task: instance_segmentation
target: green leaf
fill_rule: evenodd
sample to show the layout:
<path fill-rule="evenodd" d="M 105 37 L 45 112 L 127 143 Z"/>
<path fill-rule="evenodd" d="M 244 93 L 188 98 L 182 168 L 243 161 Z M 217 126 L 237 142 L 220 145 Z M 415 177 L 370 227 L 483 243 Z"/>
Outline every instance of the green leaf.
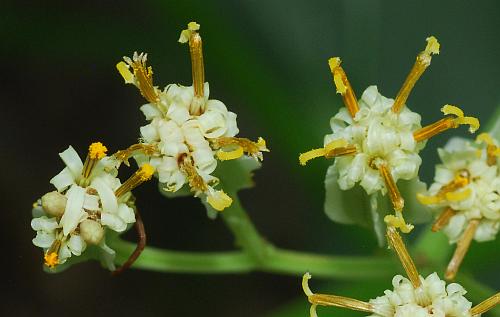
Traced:
<path fill-rule="evenodd" d="M 382 195 L 378 192 L 369 196 L 366 193 L 363 188 L 357 185 L 351 189 L 346 191 L 340 189 L 337 180 L 339 176 L 332 164 L 327 171 L 325 181 L 325 212 L 332 221 L 344 224 L 355 224 L 364 227 L 372 228 L 381 247 L 385 245 L 385 232 L 386 226 L 383 219 L 388 214 L 392 214 L 393 209 L 389 200 L 388 195 Z M 398 181 L 398 187 L 405 201 L 405 206 L 404 213 L 406 221 L 415 224 L 427 222 L 430 220 L 430 209 L 420 204 L 416 198 L 416 193 L 421 192 L 425 192 L 427 186 L 417 178 L 408 181 L 404 180 Z"/>

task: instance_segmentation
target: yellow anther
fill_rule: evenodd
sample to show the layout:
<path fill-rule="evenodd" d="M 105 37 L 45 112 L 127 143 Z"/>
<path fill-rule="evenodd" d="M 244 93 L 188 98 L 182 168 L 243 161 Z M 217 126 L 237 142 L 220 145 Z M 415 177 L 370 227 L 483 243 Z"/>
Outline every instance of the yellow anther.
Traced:
<path fill-rule="evenodd" d="M 457 192 L 458 191 L 453 192 L 449 192 L 445 194 L 446 200 L 450 202 L 457 202 L 462 201 L 467 199 L 471 196 L 472 192 L 470 188 L 465 189 L 465 190 Z"/>
<path fill-rule="evenodd" d="M 47 267 L 52 268 L 53 268 L 59 264 L 58 254 L 55 252 L 47 252 L 44 256 L 44 262 Z"/>
<path fill-rule="evenodd" d="M 431 36 L 426 39 L 427 43 L 426 48 L 418 55 L 414 64 L 412 68 L 396 97 L 394 103 L 391 110 L 395 113 L 399 113 L 405 104 L 414 86 L 425 70 L 430 64 L 432 59 L 431 55 L 435 54 L 439 54 L 440 45 L 436 38 Z"/>
<path fill-rule="evenodd" d="M 494 139 L 487 133 L 481 133 L 476 139 L 477 144 L 478 143 L 484 143 L 487 145 L 486 149 L 487 159 L 487 163 L 489 166 L 493 166 L 497 164 L 497 159 L 500 155 L 500 147 L 498 147 L 495 143 Z M 478 157 L 480 157 L 483 151 L 479 150 L 478 151 Z"/>
<path fill-rule="evenodd" d="M 321 156 L 328 158 L 332 158 L 338 156 L 348 155 L 352 155 L 356 153 L 356 147 L 348 144 L 346 140 L 342 139 L 338 139 L 331 142 L 327 144 L 324 148 L 314 149 L 299 155 L 299 161 L 300 165 L 304 166 L 308 161 Z"/>
<path fill-rule="evenodd" d="M 495 145 L 495 143 L 493 139 L 490 134 L 486 133 L 480 133 L 476 138 L 476 143 L 484 143 L 488 145 Z"/>
<path fill-rule="evenodd" d="M 437 39 L 433 36 L 431 36 L 426 39 L 427 43 L 427 45 L 424 51 L 428 54 L 430 55 L 433 54 L 439 54 L 440 52 L 440 44 Z"/>
<path fill-rule="evenodd" d="M 344 104 L 348 110 L 353 119 L 359 110 L 359 108 L 356 97 L 345 72 L 340 65 L 341 61 L 339 57 L 333 57 L 328 60 L 329 66 L 333 76 L 334 83 L 338 94 L 339 92 L 342 96 Z"/>
<path fill-rule="evenodd" d="M 114 154 L 113 155 L 117 160 L 125 163 L 125 165 L 129 166 L 129 164 L 128 159 L 132 156 L 137 153 L 141 153 L 147 156 L 152 156 L 160 152 L 156 146 L 156 145 L 142 143 L 138 143 L 130 146 L 127 149 L 118 151 Z"/>
<path fill-rule="evenodd" d="M 413 225 L 409 224 L 406 223 L 401 213 L 397 212 L 396 215 L 387 215 L 384 217 L 384 221 L 387 225 L 395 228 L 399 228 L 400 232 L 407 233 L 411 232 L 414 227 Z"/>
<path fill-rule="evenodd" d="M 141 166 L 138 172 L 138 174 L 141 180 L 144 181 L 150 180 L 155 171 L 155 168 L 151 165 L 146 163 Z"/>
<path fill-rule="evenodd" d="M 469 133 L 473 133 L 479 129 L 480 125 L 480 124 L 478 119 L 474 117 L 466 117 L 461 109 L 455 106 L 449 105 L 444 105 L 441 110 L 445 115 L 452 114 L 458 117 L 454 119 L 455 127 L 465 124 L 469 125 Z"/>
<path fill-rule="evenodd" d="M 198 31 L 200 28 L 200 24 L 199 24 L 195 22 L 189 22 L 187 26 L 187 29 L 182 30 L 178 41 L 181 43 L 187 43 L 189 40 L 193 32 Z"/>
<path fill-rule="evenodd" d="M 207 195 L 207 201 L 212 207 L 213 208 L 218 211 L 221 211 L 228 207 L 232 204 L 232 198 L 227 195 L 224 191 L 220 190 L 212 193 L 209 192 Z"/>
<path fill-rule="evenodd" d="M 129 70 L 129 66 L 124 62 L 122 61 L 118 63 L 117 62 L 116 67 L 120 74 L 123 78 L 124 79 L 126 84 L 133 84 L 134 82 L 134 77 L 133 73 Z"/>
<path fill-rule="evenodd" d="M 231 151 L 225 151 L 221 150 L 217 151 L 217 158 L 222 161 L 229 160 L 237 159 L 243 156 L 244 152 L 242 147 L 241 146 L 237 146 L 236 149 L 235 149 Z"/>
<path fill-rule="evenodd" d="M 419 202 L 424 205 L 431 205 L 436 204 L 442 201 L 443 199 L 442 197 L 436 196 L 426 196 L 420 193 L 417 193 L 416 197 Z"/>
<path fill-rule="evenodd" d="M 89 152 L 88 154 L 91 159 L 102 159 L 105 155 L 106 157 L 107 148 L 100 142 L 93 142 L 89 147 Z"/>
<path fill-rule="evenodd" d="M 399 258 L 406 272 L 408 277 L 412 284 L 415 289 L 421 286 L 421 281 L 418 272 L 414 263 L 401 237 L 395 228 L 391 227 L 387 227 L 387 237 L 389 244 L 394 250 Z"/>
<path fill-rule="evenodd" d="M 263 160 L 262 152 L 269 152 L 266 146 L 266 141 L 261 137 L 259 137 L 257 143 L 245 138 L 229 137 L 222 137 L 215 139 L 211 140 L 212 147 L 215 149 L 221 149 L 217 153 L 218 158 L 222 160 L 227 160 L 236 159 L 240 157 L 245 153 L 248 155 L 260 160 Z M 235 149 L 228 151 L 224 151 L 223 148 L 228 148 L 230 149 L 236 147 Z"/>
<path fill-rule="evenodd" d="M 129 192 L 144 182 L 150 180 L 155 171 L 154 167 L 147 163 L 144 164 L 128 179 L 115 191 L 115 195 L 118 199 L 120 197 L 125 193 Z"/>
<path fill-rule="evenodd" d="M 303 275 L 302 282 L 302 287 L 304 292 L 308 297 L 312 295 L 313 295 L 313 293 L 310 288 L 308 284 L 308 282 L 312 277 L 310 273 L 308 272 L 307 272 Z"/>

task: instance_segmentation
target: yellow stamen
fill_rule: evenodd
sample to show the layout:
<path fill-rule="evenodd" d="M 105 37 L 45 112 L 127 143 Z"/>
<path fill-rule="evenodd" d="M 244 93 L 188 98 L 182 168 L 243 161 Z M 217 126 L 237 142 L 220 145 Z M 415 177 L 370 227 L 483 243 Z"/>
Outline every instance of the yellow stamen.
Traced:
<path fill-rule="evenodd" d="M 479 120 L 474 117 L 468 117 L 464 116 L 463 111 L 456 106 L 448 105 L 444 105 L 441 110 L 445 115 L 453 114 L 457 117 L 448 116 L 434 123 L 424 127 L 414 132 L 414 137 L 415 141 L 419 142 L 430 138 L 449 129 L 453 128 L 457 128 L 458 126 L 466 124 L 469 125 L 469 132 L 474 133 L 480 126 Z"/>
<path fill-rule="evenodd" d="M 445 194 L 446 200 L 450 202 L 455 202 L 462 201 L 469 198 L 471 196 L 472 192 L 473 191 L 469 188 L 466 188 L 465 190 L 457 192 L 450 192 Z"/>
<path fill-rule="evenodd" d="M 321 294 L 315 294 L 309 289 L 308 281 L 312 276 L 308 273 L 304 273 L 302 281 L 302 287 L 304 292 L 308 298 L 308 300 L 312 305 L 310 311 L 310 316 L 312 317 L 317 316 L 316 311 L 316 305 L 327 306 L 345 308 L 353 310 L 371 313 L 375 312 L 373 305 L 369 303 L 346 297 L 333 295 Z"/>
<path fill-rule="evenodd" d="M 115 196 L 119 198 L 119 197 L 128 192 L 129 192 L 138 186 L 146 181 L 150 180 L 155 171 L 154 167 L 147 163 L 144 164 L 128 179 L 115 191 Z"/>
<path fill-rule="evenodd" d="M 93 142 L 89 147 L 87 156 L 82 170 L 82 174 L 83 178 L 81 179 L 82 184 L 88 181 L 87 179 L 90 175 L 93 169 L 99 161 L 101 159 L 106 156 L 107 148 L 100 142 Z"/>
<path fill-rule="evenodd" d="M 488 311 L 497 305 L 500 304 L 500 292 L 490 297 L 479 304 L 475 306 L 470 309 L 470 313 L 472 316 L 476 316 L 484 313 Z"/>
<path fill-rule="evenodd" d="M 304 166 L 308 161 L 318 157 L 332 158 L 338 156 L 352 155 L 356 154 L 357 150 L 354 145 L 348 145 L 347 141 L 343 139 L 339 139 L 331 142 L 327 144 L 324 148 L 314 149 L 299 155 L 299 161 L 300 165 Z"/>
<path fill-rule="evenodd" d="M 232 204 L 232 198 L 227 195 L 224 191 L 220 190 L 213 193 L 208 192 L 207 201 L 215 210 L 220 211 L 221 211 L 228 207 Z"/>
<path fill-rule="evenodd" d="M 447 207 L 438 217 L 434 223 L 431 229 L 434 233 L 440 230 L 445 226 L 446 226 L 451 218 L 455 215 L 456 211 L 450 207 Z"/>
<path fill-rule="evenodd" d="M 438 204 L 444 200 L 455 201 L 460 201 L 468 198 L 471 194 L 471 190 L 465 190 L 461 192 L 457 193 L 452 193 L 468 185 L 470 181 L 470 173 L 465 169 L 460 169 L 456 174 L 454 179 L 449 183 L 443 186 L 438 192 L 435 196 L 426 196 L 420 193 L 417 193 L 417 198 L 419 202 L 425 205 Z"/>
<path fill-rule="evenodd" d="M 392 204 L 395 211 L 400 212 L 403 210 L 404 204 L 404 200 L 400 193 L 398 188 L 394 180 L 390 171 L 385 163 L 380 163 L 377 167 L 381 175 L 385 182 L 388 193 Z"/>
<path fill-rule="evenodd" d="M 424 51 L 423 51 L 417 56 L 416 61 L 406 79 L 403 85 L 397 95 L 391 110 L 395 113 L 399 113 L 405 104 L 407 99 L 413 88 L 416 83 L 426 69 L 430 64 L 432 59 L 431 55 L 435 54 L 439 54 L 440 45 L 435 37 L 431 36 L 426 39 L 427 45 Z"/>
<path fill-rule="evenodd" d="M 52 253 L 47 253 L 44 255 L 44 259 L 45 265 L 49 267 L 50 268 L 55 268 L 59 263 L 58 254 L 54 252 L 50 252 Z"/>
<path fill-rule="evenodd" d="M 89 147 L 89 152 L 88 154 L 91 159 L 101 159 L 106 155 L 107 149 L 101 142 L 93 142 Z"/>
<path fill-rule="evenodd" d="M 184 158 L 179 158 L 179 165 L 180 169 L 187 177 L 189 185 L 192 191 L 199 192 L 208 192 L 208 187 L 203 179 L 198 173 L 194 165 L 193 161 L 191 157 L 186 155 Z"/>
<path fill-rule="evenodd" d="M 52 244 L 45 254 L 44 257 L 44 264 L 50 268 L 53 268 L 59 264 L 59 262 L 58 253 L 62 243 L 60 239 L 56 239 Z"/>
<path fill-rule="evenodd" d="M 412 284 L 415 289 L 421 286 L 421 283 L 418 272 L 414 263 L 405 246 L 403 241 L 401 237 L 395 228 L 389 227 L 387 229 L 387 237 L 389 244 L 394 250 L 398 256 L 405 270 L 408 277 Z"/>
<path fill-rule="evenodd" d="M 128 159 L 132 156 L 137 153 L 142 153 L 146 155 L 147 156 L 151 156 L 155 154 L 160 153 L 159 152 L 158 148 L 154 145 L 142 143 L 138 143 L 130 146 L 127 149 L 118 151 L 114 154 L 113 155 L 117 160 L 125 163 L 125 165 L 129 166 L 129 164 Z"/>
<path fill-rule="evenodd" d="M 354 118 L 359 109 L 356 96 L 355 95 L 351 85 L 347 78 L 346 73 L 340 65 L 341 61 L 339 57 L 333 57 L 328 60 L 329 66 L 332 73 L 337 92 L 341 94 L 343 99 L 344 104 L 352 117 Z"/>
<path fill-rule="evenodd" d="M 496 145 L 492 137 L 487 133 L 481 133 L 476 139 L 477 144 L 478 143 L 485 143 L 487 146 L 486 150 L 487 156 L 487 163 L 489 166 L 493 166 L 497 164 L 497 159 L 500 155 L 500 147 L 496 146 Z"/>
<path fill-rule="evenodd" d="M 124 78 L 126 82 L 131 80 L 136 79 L 133 81 L 139 89 L 141 94 L 148 102 L 153 103 L 157 103 L 159 100 L 159 95 L 157 89 L 153 84 L 153 72 L 151 66 L 147 67 L 146 64 L 147 58 L 147 54 L 144 53 L 138 54 L 135 51 L 133 59 L 124 56 L 124 59 L 131 68 L 132 66 L 133 74 L 133 79 L 130 77 L 130 73 L 129 69 L 122 64 L 118 63 L 117 67 L 120 73 Z"/>
<path fill-rule="evenodd" d="M 470 244 L 474 236 L 480 221 L 476 219 L 470 220 L 468 225 L 459 241 L 458 241 L 456 249 L 452 258 L 449 263 L 445 273 L 445 278 L 449 280 L 454 279 L 463 260 L 470 246 Z"/>
<path fill-rule="evenodd" d="M 123 78 L 124 79 L 126 84 L 133 84 L 134 82 L 134 76 L 131 71 L 130 73 L 129 66 L 124 62 L 122 61 L 118 63 L 117 62 L 116 67 L 120 74 Z"/>
<path fill-rule="evenodd" d="M 231 160 L 239 158 L 244 154 L 243 148 L 241 146 L 237 146 L 236 149 L 235 149 L 231 151 L 226 151 L 220 150 L 215 154 L 217 154 L 217 158 L 222 161 L 229 160 Z"/>
<path fill-rule="evenodd" d="M 405 233 L 409 233 L 414 227 L 413 225 L 409 224 L 406 223 L 404 218 L 403 217 L 401 212 L 396 212 L 396 215 L 387 215 L 384 217 L 384 221 L 387 225 L 395 228 L 399 228 L 401 232 Z"/>
<path fill-rule="evenodd" d="M 245 153 L 248 155 L 253 157 L 262 161 L 263 159 L 262 152 L 269 152 L 266 146 L 266 142 L 263 138 L 259 137 L 257 143 L 245 138 L 229 137 L 221 137 L 211 141 L 213 149 L 221 149 L 217 153 L 218 159 L 225 160 L 236 159 L 240 157 Z M 236 146 L 237 148 L 231 151 L 224 151 L 223 148 L 231 148 Z"/>

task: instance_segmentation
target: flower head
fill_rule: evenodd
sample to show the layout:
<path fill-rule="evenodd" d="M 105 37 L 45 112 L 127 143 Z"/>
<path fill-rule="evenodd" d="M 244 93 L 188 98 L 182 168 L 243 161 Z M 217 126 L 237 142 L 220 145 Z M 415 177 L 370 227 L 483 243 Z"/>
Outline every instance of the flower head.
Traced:
<path fill-rule="evenodd" d="M 454 106 L 446 105 L 441 109 L 447 115 L 451 115 L 433 124 L 422 128 L 420 115 L 410 110 L 405 104 L 410 92 L 418 79 L 430 64 L 433 54 L 438 54 L 440 46 L 435 37 L 428 37 L 426 49 L 419 54 L 411 71 L 395 99 L 386 98 L 380 94 L 376 86 L 370 86 L 364 91 L 360 100 L 358 101 L 342 67 L 340 58 L 336 57 L 330 59 L 329 64 L 337 91 L 342 96 L 345 106 L 329 120 L 333 133 L 325 135 L 323 148 L 312 150 L 300 155 L 299 160 L 302 166 L 315 157 L 335 158 L 334 167 L 338 175 L 338 185 L 343 190 L 347 190 L 359 183 L 369 195 L 380 191 L 384 196 L 388 192 L 396 216 L 386 216 L 385 221 L 405 232 L 409 232 L 413 226 L 405 223 L 402 215 L 404 201 L 396 185 L 399 179 L 409 180 L 417 177 L 421 159 L 418 153 L 425 145 L 425 140 L 440 132 L 464 124 L 470 125 L 473 133 L 479 126 L 477 119 L 465 116 L 461 110 Z"/>
<path fill-rule="evenodd" d="M 114 251 L 105 245 L 105 233 L 106 229 L 121 233 L 126 229 L 127 225 L 135 222 L 135 215 L 131 197 L 130 190 L 152 175 L 151 167 L 142 167 L 138 173 L 141 180 L 133 181 L 128 180 L 122 185 L 117 176 L 117 168 L 118 162 L 113 158 L 105 155 L 107 149 L 102 143 L 97 142 L 90 145 L 87 157 L 84 164 L 72 146 L 59 154 L 66 166 L 61 172 L 50 180 L 57 190 L 44 195 L 35 203 L 31 225 L 37 234 L 33 241 L 35 245 L 45 250 L 44 258 L 46 266 L 53 268 L 59 264 L 65 263 L 72 255 L 79 256 L 84 252 L 89 244 L 99 246 L 103 252 L 114 255 Z M 109 268 L 113 269 L 113 263 L 108 263 Z"/>
<path fill-rule="evenodd" d="M 440 214 L 433 226 L 433 231 L 438 231 L 442 229 L 452 243 L 457 243 L 457 250 L 447 270 L 447 278 L 453 278 L 469 246 L 472 239 L 481 242 L 495 239 L 500 227 L 500 163 L 497 158 L 500 154 L 499 143 L 488 134 L 482 133 L 477 138 L 475 143 L 464 139 L 454 138 L 442 149 L 437 150 L 443 163 L 436 166 L 436 172 L 434 180 L 427 193 L 418 193 L 417 197 L 421 203 L 429 205 Z"/>
<path fill-rule="evenodd" d="M 304 274 L 302 281 L 303 290 L 311 304 L 310 317 L 317 317 L 316 306 L 333 306 L 370 313 L 374 317 L 417 317 L 446 316 L 469 317 L 480 315 L 500 303 L 500 293 L 496 294 L 479 304 L 473 307 L 471 302 L 464 296 L 467 292 L 462 286 L 456 283 L 446 284 L 435 272 L 424 278 L 419 275 L 413 262 L 400 236 L 394 228 L 388 227 L 387 234 L 389 243 L 398 256 L 409 278 L 398 275 L 394 276 L 392 283 L 393 289 L 384 291 L 384 295 L 377 297 L 366 302 L 342 296 L 312 293 L 307 281 L 312 277 L 309 273 Z"/>
<path fill-rule="evenodd" d="M 132 59 L 124 58 L 124 62 L 118 63 L 117 67 L 125 82 L 136 85 L 148 102 L 140 108 L 149 123 L 140 128 L 142 142 L 114 155 L 118 160 L 125 161 L 132 155 L 141 162 L 146 162 L 155 168 L 157 175 L 164 191 L 175 192 L 187 184 L 195 195 L 205 197 L 207 202 L 216 210 L 222 210 L 231 205 L 232 199 L 222 191 L 214 188 L 218 183 L 218 179 L 211 175 L 217 167 L 218 161 L 237 159 L 246 154 L 262 161 L 262 152 L 268 151 L 264 139 L 260 138 L 255 143 L 248 139 L 236 137 L 239 132 L 236 121 L 236 114 L 228 110 L 223 102 L 209 98 L 209 85 L 205 80 L 201 37 L 199 33 L 200 25 L 192 21 L 186 30 L 181 31 L 179 42 L 188 43 L 191 57 L 193 86 L 185 86 L 174 84 L 168 85 L 162 90 L 152 84 L 152 68 L 146 66 L 147 55 L 135 53 Z"/>

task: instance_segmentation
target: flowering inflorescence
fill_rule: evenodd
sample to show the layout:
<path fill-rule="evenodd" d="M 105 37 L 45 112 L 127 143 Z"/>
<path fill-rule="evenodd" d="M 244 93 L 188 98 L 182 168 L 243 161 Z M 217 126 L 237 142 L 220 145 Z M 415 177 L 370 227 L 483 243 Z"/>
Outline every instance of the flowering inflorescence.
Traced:
<path fill-rule="evenodd" d="M 456 251 L 446 271 L 446 278 L 453 279 L 473 239 L 479 242 L 494 240 L 500 228 L 500 159 L 500 150 L 498 141 L 485 132 L 477 137 L 476 142 L 458 138 L 453 139 L 442 149 L 438 151 L 442 164 L 436 166 L 435 181 L 429 188 L 427 193 L 418 193 L 417 197 L 422 204 L 429 205 L 439 213 L 439 214 L 431 230 L 436 231 L 442 230 L 448 237 L 451 243 L 457 243 Z"/>
<path fill-rule="evenodd" d="M 402 213 L 404 206 L 404 200 L 396 184 L 399 179 L 409 180 L 417 177 L 422 158 L 417 154 L 425 145 L 425 141 L 435 135 L 448 129 L 457 127 L 462 124 L 468 124 L 472 133 L 480 127 L 477 118 L 465 116 L 457 106 L 445 105 L 441 110 L 447 117 L 431 125 L 421 127 L 420 115 L 410 110 L 405 104 L 412 89 L 418 79 L 430 64 L 433 54 L 439 54 L 440 43 L 432 36 L 427 39 L 427 47 L 418 55 L 414 65 L 398 94 L 394 100 L 381 96 L 376 86 L 369 86 L 358 101 L 342 67 L 339 57 L 330 58 L 329 64 L 337 91 L 342 96 L 345 106 L 331 119 L 330 123 L 333 133 L 325 136 L 323 148 L 312 150 L 300 155 L 299 160 L 302 166 L 315 157 L 335 158 L 334 167 L 338 175 L 338 184 L 342 190 L 348 190 L 358 183 L 363 187 L 367 194 L 372 194 L 377 192 L 388 193 L 396 215 L 387 215 L 384 220 L 404 232 L 408 232 L 414 227 L 404 221 Z"/>
<path fill-rule="evenodd" d="M 85 251 L 88 245 L 95 245 L 100 248 L 102 257 L 109 269 L 114 270 L 114 251 L 106 245 L 106 231 L 110 230 L 118 233 L 125 231 L 129 224 L 136 222 L 134 201 L 130 191 L 145 181 L 149 179 L 154 171 L 152 166 L 145 164 L 127 180 L 122 184 L 117 176 L 119 162 L 112 156 L 106 156 L 107 149 L 101 142 L 94 142 L 89 147 L 88 154 L 84 163 L 71 145 L 66 150 L 59 154 L 66 166 L 62 171 L 51 179 L 50 183 L 57 189 L 44 195 L 34 205 L 32 227 L 38 233 L 32 242 L 45 250 L 44 257 L 46 266 L 53 268 L 60 264 L 65 263 L 72 255 L 79 256 Z"/>
<path fill-rule="evenodd" d="M 188 43 L 191 58 L 193 83 L 191 87 L 174 84 L 167 85 L 163 90 L 153 85 L 153 72 L 150 66 L 146 66 L 147 55 L 134 53 L 132 58 L 124 57 L 124 61 L 118 63 L 117 68 L 126 82 L 135 85 L 148 102 L 140 108 L 149 123 L 140 128 L 141 142 L 119 153 L 119 158 L 124 161 L 134 154 L 139 162 L 148 162 L 155 167 L 163 189 L 168 192 L 176 192 L 186 184 L 196 196 L 206 197 L 206 201 L 215 209 L 220 211 L 231 205 L 232 199 L 224 191 L 213 188 L 219 183 L 218 178 L 212 175 L 218 165 L 217 160 L 223 161 L 237 159 L 246 154 L 259 160 L 263 159 L 262 152 L 267 151 L 266 142 L 260 137 L 256 143 L 248 139 L 236 137 L 239 132 L 236 121 L 236 114 L 229 111 L 220 100 L 209 99 L 209 85 L 205 80 L 201 37 L 199 33 L 200 25 L 192 21 L 186 30 L 181 31 L 179 42 Z"/>
<path fill-rule="evenodd" d="M 393 290 L 386 290 L 383 295 L 370 300 L 366 302 L 342 296 L 312 293 L 307 281 L 312 277 L 309 273 L 304 274 L 302 281 L 302 287 L 311 304 L 310 317 L 317 317 L 316 306 L 332 306 L 370 313 L 374 317 L 410 317 L 443 316 L 469 317 L 478 316 L 492 308 L 500 302 L 500 293 L 496 294 L 479 304 L 473 307 L 471 302 L 464 296 L 467 292 L 462 286 L 456 283 L 446 284 L 446 282 L 440 279 L 437 273 L 433 273 L 424 278 L 418 272 L 399 234 L 392 226 L 387 229 L 387 236 L 390 246 L 394 249 L 400 260 L 408 278 L 396 274 L 392 280 Z"/>

